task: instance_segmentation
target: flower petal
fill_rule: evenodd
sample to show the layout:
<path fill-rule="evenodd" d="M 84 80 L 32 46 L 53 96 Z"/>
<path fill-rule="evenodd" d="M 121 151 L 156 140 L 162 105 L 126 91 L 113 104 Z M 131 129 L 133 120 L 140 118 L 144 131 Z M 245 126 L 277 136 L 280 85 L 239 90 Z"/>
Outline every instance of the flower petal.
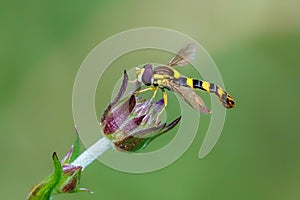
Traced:
<path fill-rule="evenodd" d="M 138 127 L 139 127 L 142 122 L 144 117 L 146 116 L 144 115 L 137 117 L 132 119 L 126 123 L 124 125 L 121 129 L 122 136 L 124 133 L 124 135 L 128 135 L 128 133 L 132 132 L 134 130 Z"/>
<path fill-rule="evenodd" d="M 164 123 L 157 126 L 155 126 L 148 128 L 139 130 L 132 133 L 131 136 L 142 138 L 149 137 L 149 135 L 150 135 L 161 130 L 165 127 L 166 123 Z"/>
<path fill-rule="evenodd" d="M 133 94 L 130 98 L 118 107 L 112 111 L 105 121 L 105 125 L 103 129 L 104 134 L 106 135 L 114 133 L 118 130 L 119 130 L 133 110 L 136 104 L 135 98 Z"/>
<path fill-rule="evenodd" d="M 159 133 L 161 134 L 165 133 L 173 128 L 180 122 L 181 118 L 181 116 L 177 118 L 165 127 L 162 131 L 162 132 Z"/>
<path fill-rule="evenodd" d="M 111 110 L 117 103 L 120 100 L 124 94 L 126 90 L 128 83 L 128 76 L 126 70 L 124 70 L 124 72 L 123 81 L 120 89 L 117 95 L 114 100 L 110 103 L 104 112 L 101 118 L 101 124 L 103 124 L 108 115 L 108 114 Z"/>
<path fill-rule="evenodd" d="M 62 167 L 64 174 L 71 176 L 72 175 L 77 171 L 82 169 L 82 167 L 80 166 L 74 166 L 70 164 L 64 164 Z"/>
<path fill-rule="evenodd" d="M 60 161 L 62 165 L 68 163 L 69 163 L 73 153 L 74 148 L 73 144 L 67 153 L 61 160 L 62 161 Z"/>

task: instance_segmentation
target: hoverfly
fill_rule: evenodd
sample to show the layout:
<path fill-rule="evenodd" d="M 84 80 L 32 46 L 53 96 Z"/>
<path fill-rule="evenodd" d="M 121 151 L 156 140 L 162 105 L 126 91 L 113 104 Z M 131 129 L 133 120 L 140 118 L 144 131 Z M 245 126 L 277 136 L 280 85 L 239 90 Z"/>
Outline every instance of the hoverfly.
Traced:
<path fill-rule="evenodd" d="M 138 94 L 150 90 L 154 91 L 152 99 L 156 96 L 156 94 L 159 87 L 162 91 L 164 103 L 164 107 L 161 111 L 158 116 L 162 113 L 167 105 L 167 95 L 165 91 L 166 90 L 172 91 L 178 94 L 193 108 L 198 111 L 207 114 L 211 112 L 205 105 L 203 100 L 197 94 L 193 89 L 198 89 L 203 90 L 207 92 L 215 94 L 219 99 L 223 106 L 228 109 L 234 107 L 234 100 L 232 96 L 231 96 L 220 87 L 213 83 L 183 76 L 177 71 L 172 67 L 177 66 L 183 66 L 189 63 L 194 57 L 195 52 L 196 48 L 195 44 L 188 44 L 187 46 L 179 50 L 176 55 L 172 58 L 168 64 L 163 66 L 157 66 L 153 68 L 152 64 L 147 64 L 142 67 L 144 68 L 136 68 L 136 74 L 137 76 L 135 81 L 145 84 L 148 88 L 136 91 L 135 94 Z"/>

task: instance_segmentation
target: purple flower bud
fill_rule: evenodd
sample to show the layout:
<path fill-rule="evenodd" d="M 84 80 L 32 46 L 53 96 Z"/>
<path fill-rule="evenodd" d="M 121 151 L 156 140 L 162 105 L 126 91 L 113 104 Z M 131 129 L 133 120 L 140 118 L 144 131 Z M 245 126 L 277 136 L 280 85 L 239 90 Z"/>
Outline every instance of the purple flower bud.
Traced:
<path fill-rule="evenodd" d="M 104 135 L 110 139 L 118 150 L 130 151 L 134 152 L 146 147 L 153 139 L 170 130 L 177 125 L 181 118 L 179 117 L 169 124 L 159 122 L 157 118 L 164 105 L 163 98 L 156 102 L 149 100 L 142 99 L 141 97 L 136 97 L 134 94 L 137 88 L 133 89 L 126 95 L 125 94 L 128 83 L 128 76 L 125 70 L 122 85 L 116 97 L 109 105 L 106 109 L 101 119 L 101 123 Z M 137 83 L 135 87 L 140 87 Z"/>
<path fill-rule="evenodd" d="M 80 177 L 82 168 L 81 166 L 75 166 L 68 164 L 66 164 L 62 166 L 63 172 L 63 177 L 62 181 L 65 177 L 65 179 L 63 183 L 60 188 L 61 192 L 65 193 L 69 193 L 76 192 L 80 181 Z"/>
<path fill-rule="evenodd" d="M 56 187 L 55 192 L 58 193 L 71 193 L 83 191 L 91 192 L 90 190 L 83 188 L 78 188 L 80 181 L 82 166 L 75 166 L 71 164 L 70 163 L 72 155 L 74 152 L 74 148 L 72 145 L 71 148 L 60 162 L 62 171 L 60 180 Z"/>
<path fill-rule="evenodd" d="M 74 152 L 74 147 L 72 146 L 63 159 L 60 162 L 55 151 L 52 156 L 53 161 L 54 165 L 54 172 L 39 184 L 32 188 L 27 199 L 32 200 L 46 199 L 51 199 L 52 194 L 59 193 L 71 193 L 84 191 L 87 192 L 91 192 L 90 190 L 83 188 L 78 188 L 79 185 L 82 168 L 81 166 L 76 166 L 69 164 L 71 157 Z"/>

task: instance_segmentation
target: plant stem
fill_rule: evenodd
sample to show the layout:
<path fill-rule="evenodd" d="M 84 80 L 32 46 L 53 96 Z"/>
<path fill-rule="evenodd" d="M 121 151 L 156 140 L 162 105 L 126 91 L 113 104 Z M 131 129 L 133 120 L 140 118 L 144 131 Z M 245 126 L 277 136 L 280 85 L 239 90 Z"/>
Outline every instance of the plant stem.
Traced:
<path fill-rule="evenodd" d="M 111 141 L 105 137 L 103 137 L 100 139 L 86 150 L 74 160 L 71 164 L 75 166 L 82 166 L 82 170 L 90 164 L 102 154 L 111 147 Z"/>

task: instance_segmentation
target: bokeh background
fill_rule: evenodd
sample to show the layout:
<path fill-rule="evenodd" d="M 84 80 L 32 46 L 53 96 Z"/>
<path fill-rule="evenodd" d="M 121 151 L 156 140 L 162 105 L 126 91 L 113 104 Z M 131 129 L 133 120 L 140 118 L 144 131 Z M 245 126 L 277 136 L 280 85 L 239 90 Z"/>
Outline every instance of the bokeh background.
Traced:
<path fill-rule="evenodd" d="M 52 170 L 51 153 L 56 150 L 61 158 L 74 140 L 72 110 L 72 89 L 77 70 L 88 53 L 99 43 L 112 35 L 131 28 L 150 26 L 156 26 L 174 29 L 193 37 L 206 48 L 218 66 L 228 91 L 236 98 L 237 107 L 227 113 L 227 117 L 222 135 L 213 151 L 204 160 L 199 160 L 197 155 L 204 136 L 199 134 L 187 152 L 171 166 L 156 172 L 145 174 L 129 174 L 116 171 L 96 162 L 91 165 L 83 173 L 81 185 L 94 191 L 93 195 L 85 193 L 56 196 L 54 199 L 193 199 L 265 199 L 292 200 L 300 198 L 299 119 L 299 89 L 297 85 L 299 79 L 300 39 L 300 2 L 291 0 L 285 1 L 273 0 L 245 1 L 128 1 L 1 1 L 0 12 L 0 117 L 1 143 L 0 188 L 3 199 L 25 199 L 30 188 L 49 174 Z M 97 111 L 102 112 L 111 97 L 109 95 L 113 87 L 111 83 L 103 81 L 99 83 L 103 89 L 97 91 Z M 137 60 L 122 57 L 122 63 L 130 68 L 132 62 L 145 62 L 147 57 L 132 56 Z M 119 73 L 116 66 L 106 72 L 115 74 Z M 169 110 L 173 110 L 171 101 Z M 169 139 L 167 135 L 162 141 Z M 114 75 L 113 80 L 119 79 Z"/>

